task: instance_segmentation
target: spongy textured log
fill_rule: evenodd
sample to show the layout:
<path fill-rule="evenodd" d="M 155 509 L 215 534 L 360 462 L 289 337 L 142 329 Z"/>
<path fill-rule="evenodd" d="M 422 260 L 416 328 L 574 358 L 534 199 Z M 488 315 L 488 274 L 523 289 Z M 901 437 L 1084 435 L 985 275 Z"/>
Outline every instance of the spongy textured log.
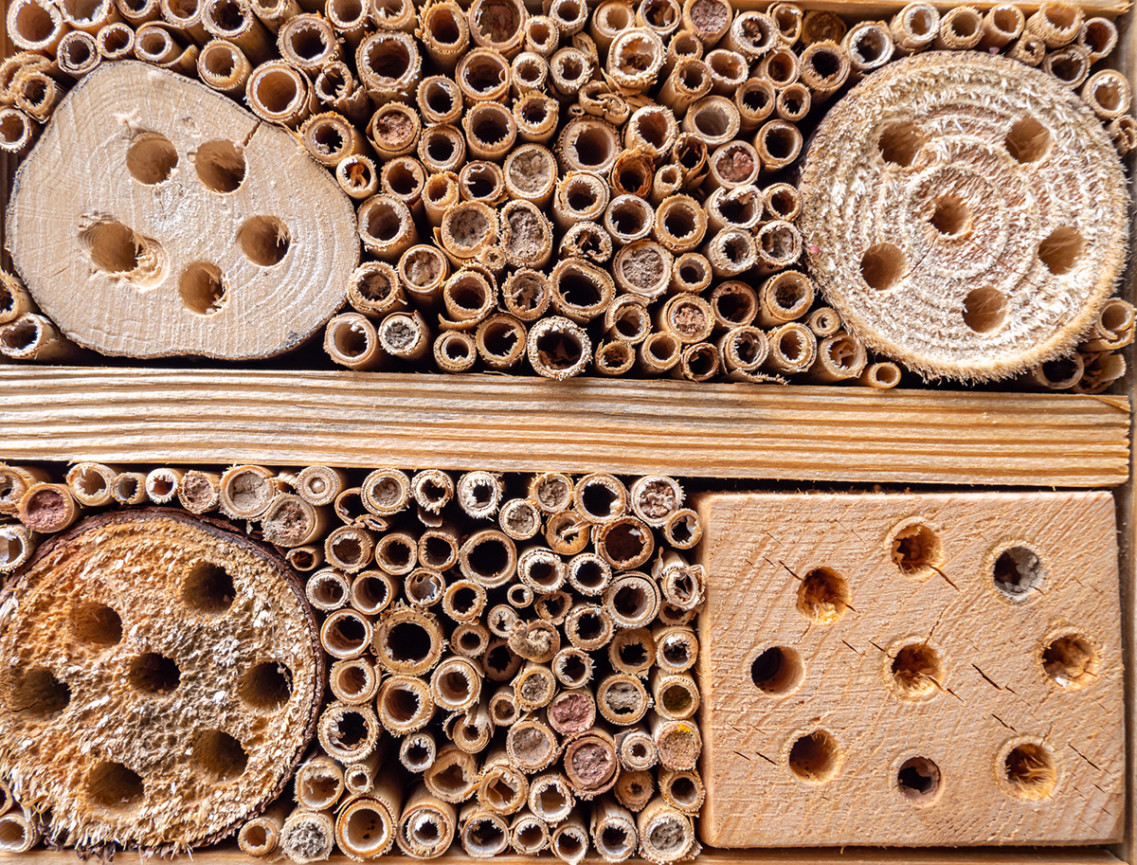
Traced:
<path fill-rule="evenodd" d="M 1084 103 L 1050 76 L 1004 58 L 975 54 L 934 52 L 898 61 L 865 79 L 825 116 L 812 143 L 803 172 L 801 228 L 812 276 L 851 331 L 871 347 L 930 377 L 982 380 L 1007 377 L 1072 349 L 1111 292 L 1124 261 L 1127 225 L 1124 176 L 1106 135 Z"/>
<path fill-rule="evenodd" d="M 333 180 L 284 130 L 264 124 L 223 96 L 181 76 L 133 61 L 104 65 L 84 79 L 59 106 L 39 144 L 18 170 L 6 232 L 13 258 L 36 302 L 71 340 L 105 354 L 138 357 L 201 355 L 227 359 L 250 359 L 275 355 L 294 347 L 324 324 L 345 301 L 348 279 L 359 258 L 354 208 Z"/>
<path fill-rule="evenodd" d="M 20 802 L 38 812 L 49 812 L 47 831 L 85 850 L 111 843 L 174 851 L 215 841 L 258 812 L 280 793 L 312 735 L 323 684 L 323 662 L 313 620 L 294 575 L 272 554 L 219 523 L 167 510 L 142 510 L 94 517 L 41 549 L 26 572 L 5 591 L 0 604 L 0 774 L 9 779 Z"/>

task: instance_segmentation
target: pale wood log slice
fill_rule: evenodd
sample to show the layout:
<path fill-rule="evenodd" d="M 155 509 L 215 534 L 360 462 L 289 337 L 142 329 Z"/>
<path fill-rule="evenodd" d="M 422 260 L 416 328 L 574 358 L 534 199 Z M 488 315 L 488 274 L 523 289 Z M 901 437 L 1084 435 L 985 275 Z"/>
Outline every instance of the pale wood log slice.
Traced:
<path fill-rule="evenodd" d="M 852 332 L 873 349 L 929 377 L 980 380 L 1004 378 L 1071 351 L 1114 289 L 1124 261 L 1128 227 L 1125 179 L 1120 163 L 1100 122 L 1080 98 L 1049 75 L 1006 58 L 974 52 L 933 52 L 895 62 L 865 79 L 828 112 L 818 128 L 803 166 L 801 228 L 811 275 Z"/>
<path fill-rule="evenodd" d="M 234 360 L 274 356 L 295 347 L 320 328 L 345 301 L 346 287 L 360 254 L 353 207 L 334 181 L 287 132 L 259 121 L 232 101 L 185 77 L 136 62 L 105 64 L 78 84 L 60 105 L 41 140 L 19 169 L 8 214 L 7 237 L 13 260 L 38 304 L 73 341 L 102 353 L 143 358 L 192 354 Z"/>
<path fill-rule="evenodd" d="M 705 533 L 700 559 L 706 568 L 706 607 L 699 620 L 699 673 L 702 692 L 703 773 L 708 791 L 699 828 L 704 842 L 721 848 L 880 845 L 1096 844 L 1117 841 L 1126 821 L 1123 656 L 1114 501 L 1105 493 L 948 493 L 944 494 L 701 494 L 695 501 Z"/>
<path fill-rule="evenodd" d="M 218 521 L 199 519 L 174 510 L 148 509 L 95 516 L 42 548 L 24 573 L 0 594 L 0 775 L 10 780 L 22 804 L 45 814 L 49 834 L 81 850 L 96 851 L 110 844 L 171 852 L 215 842 L 261 810 L 281 792 L 313 734 L 323 687 L 323 661 L 315 620 L 291 571 L 273 554 Z"/>

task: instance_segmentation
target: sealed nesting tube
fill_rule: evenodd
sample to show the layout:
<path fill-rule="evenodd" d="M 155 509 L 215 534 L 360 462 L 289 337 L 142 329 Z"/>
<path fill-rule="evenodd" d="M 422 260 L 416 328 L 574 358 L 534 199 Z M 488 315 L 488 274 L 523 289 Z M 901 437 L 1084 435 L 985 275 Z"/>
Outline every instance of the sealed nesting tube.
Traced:
<path fill-rule="evenodd" d="M 382 350 L 374 324 L 361 313 L 341 313 L 334 317 L 325 328 L 324 349 L 333 362 L 350 369 L 359 370 L 368 370 L 380 368 L 386 362 L 386 353 Z"/>
<path fill-rule="evenodd" d="M 254 114 L 265 121 L 295 128 L 299 126 L 315 108 L 317 103 L 308 78 L 301 72 L 281 61 L 268 61 L 253 69 L 246 83 L 246 100 Z"/>
<path fill-rule="evenodd" d="M 847 25 L 841 17 L 832 11 L 812 10 L 804 14 L 802 25 L 801 42 L 807 47 L 819 42 L 829 41 L 840 42 L 847 30 Z"/>
<path fill-rule="evenodd" d="M 20 499 L 16 511 L 19 520 L 29 530 L 43 534 L 59 532 L 71 525 L 79 516 L 80 508 L 66 485 L 37 482 L 28 485 Z"/>
<path fill-rule="evenodd" d="M 373 160 L 368 156 L 357 154 L 345 158 L 336 166 L 335 173 L 337 181 L 346 194 L 356 200 L 366 199 L 376 193 L 379 187 L 379 173 Z"/>
<path fill-rule="evenodd" d="M 242 96 L 245 92 L 249 75 L 253 68 L 251 63 L 235 44 L 223 39 L 214 39 L 203 46 L 197 60 L 197 70 L 199 78 L 210 87 L 229 96 Z"/>
<path fill-rule="evenodd" d="M 214 509 L 218 506 L 220 497 L 220 478 L 217 473 L 199 470 L 188 470 L 184 476 L 178 491 L 178 500 L 180 505 L 191 513 L 202 514 Z"/>
<path fill-rule="evenodd" d="M 706 46 L 713 46 L 723 38 L 729 28 L 734 12 L 733 6 L 724 0 L 685 0 L 682 7 L 682 28 L 690 31 Z"/>
<path fill-rule="evenodd" d="M 410 154 L 414 152 L 419 142 L 421 127 L 420 115 L 410 106 L 397 102 L 388 102 L 380 107 L 372 116 L 367 126 L 367 137 L 376 154 L 383 159 L 389 159 Z"/>
<path fill-rule="evenodd" d="M 615 281 L 622 291 L 644 298 L 658 298 L 666 292 L 671 281 L 672 271 L 672 256 L 663 246 L 652 241 L 640 240 L 624 246 L 617 252 L 612 267 Z"/>
<path fill-rule="evenodd" d="M 356 48 L 356 68 L 362 85 L 372 98 L 381 104 L 388 100 L 407 99 L 412 98 L 421 77 L 422 59 L 414 39 L 410 34 L 400 31 L 380 30 L 364 38 Z"/>

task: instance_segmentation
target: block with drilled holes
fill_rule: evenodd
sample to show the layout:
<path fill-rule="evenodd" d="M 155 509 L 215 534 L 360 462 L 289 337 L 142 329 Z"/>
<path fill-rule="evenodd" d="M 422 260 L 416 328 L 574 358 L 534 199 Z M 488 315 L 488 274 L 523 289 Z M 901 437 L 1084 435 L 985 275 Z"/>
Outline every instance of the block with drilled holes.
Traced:
<path fill-rule="evenodd" d="M 706 534 L 701 558 L 707 569 L 707 606 L 700 625 L 705 779 L 709 788 L 700 828 L 705 843 L 722 847 L 876 844 L 925 845 L 1096 843 L 1116 840 L 1124 822 L 1124 755 L 1121 638 L 1113 499 L 1106 493 L 972 494 L 704 494 L 697 503 Z"/>

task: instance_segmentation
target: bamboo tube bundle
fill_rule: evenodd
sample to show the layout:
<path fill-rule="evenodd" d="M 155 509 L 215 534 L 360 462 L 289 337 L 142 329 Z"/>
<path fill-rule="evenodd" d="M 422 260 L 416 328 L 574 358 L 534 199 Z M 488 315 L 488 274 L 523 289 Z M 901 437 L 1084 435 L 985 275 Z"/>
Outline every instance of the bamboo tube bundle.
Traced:
<path fill-rule="evenodd" d="M 808 259 L 811 277 L 844 321 L 846 331 L 869 347 L 925 375 L 977 380 L 1006 378 L 1070 351 L 1111 294 L 1122 260 L 1122 239 L 1125 229 L 1123 179 L 1107 136 L 1085 103 L 1047 75 L 999 58 L 974 53 L 957 55 L 947 64 L 935 53 L 893 64 L 866 81 L 822 120 L 803 173 L 801 231 L 811 238 Z M 994 191 L 1030 187 L 1034 197 L 1060 196 L 1066 214 L 1060 224 L 1034 219 L 1007 236 L 999 233 L 1009 211 L 991 209 L 950 182 L 925 187 L 921 203 L 887 204 L 877 197 L 877 182 L 906 166 L 923 165 L 929 147 L 944 145 L 955 136 L 954 110 L 929 121 L 930 103 L 915 109 L 909 101 L 917 91 L 947 100 L 962 90 L 994 94 L 983 116 L 1007 118 L 1006 128 L 990 132 L 992 144 L 1013 157 L 996 170 L 980 147 L 958 149 L 951 169 L 987 178 Z M 1070 312 L 1058 323 L 1017 289 L 1019 277 L 1000 279 L 985 268 L 976 275 L 972 250 L 982 248 L 992 268 L 1004 260 L 1030 261 L 1023 278 L 1053 287 L 1057 303 Z M 848 199 L 833 196 L 834 188 L 842 189 L 852 165 L 869 165 L 873 179 L 861 192 L 847 192 L 863 204 L 854 229 L 823 202 Z M 871 241 L 878 214 L 894 206 L 908 209 L 886 243 Z M 852 122 L 858 130 L 858 151 L 837 156 L 831 137 Z M 1048 129 L 1071 129 L 1078 142 L 1070 151 Z M 936 326 L 928 326 L 929 309 L 911 293 L 934 299 Z M 1079 195 L 1056 192 L 1070 177 Z M 1049 168 L 1044 177 L 1033 166 L 1045 154 Z M 948 304 L 955 310 L 948 318 L 943 311 Z"/>

